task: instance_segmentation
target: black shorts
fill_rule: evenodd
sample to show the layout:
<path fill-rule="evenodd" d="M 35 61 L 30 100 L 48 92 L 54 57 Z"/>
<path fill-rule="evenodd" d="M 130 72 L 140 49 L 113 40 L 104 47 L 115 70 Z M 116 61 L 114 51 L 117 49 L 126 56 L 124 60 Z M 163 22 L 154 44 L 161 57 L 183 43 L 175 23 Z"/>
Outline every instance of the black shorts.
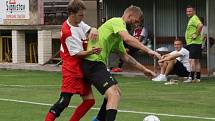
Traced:
<path fill-rule="evenodd" d="M 188 51 L 189 49 L 189 58 L 192 59 L 201 59 L 202 55 L 202 47 L 201 49 L 202 45 L 203 44 L 190 44 L 192 45 L 188 45 L 186 48 Z"/>
<path fill-rule="evenodd" d="M 181 62 L 177 60 L 174 66 L 172 72 L 171 70 L 170 74 L 175 74 L 182 77 L 188 77 L 190 73 L 186 68 Z"/>
<path fill-rule="evenodd" d="M 118 82 L 115 80 L 107 69 L 106 65 L 104 64 L 105 63 L 92 61 L 86 60 L 83 61 L 82 69 L 84 74 L 84 78 L 85 78 L 84 80 L 89 84 L 90 84 L 94 85 L 97 90 L 103 95 L 104 95 L 104 94 L 108 88 L 112 86 L 112 85 L 116 85 Z"/>

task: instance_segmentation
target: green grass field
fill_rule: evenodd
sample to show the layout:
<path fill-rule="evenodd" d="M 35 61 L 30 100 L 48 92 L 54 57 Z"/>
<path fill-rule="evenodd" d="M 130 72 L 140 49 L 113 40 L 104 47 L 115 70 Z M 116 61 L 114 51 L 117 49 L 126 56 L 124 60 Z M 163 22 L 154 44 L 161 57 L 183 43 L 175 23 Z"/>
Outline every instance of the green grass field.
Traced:
<path fill-rule="evenodd" d="M 157 113 L 157 115 L 161 121 L 208 121 L 215 120 L 215 80 L 204 80 L 200 83 L 190 84 L 179 83 L 178 85 L 165 85 L 162 83 L 157 82 L 153 82 L 142 77 L 128 77 L 118 76 L 117 79 L 120 85 L 122 92 L 121 102 L 119 107 L 120 111 L 117 116 L 117 121 L 142 121 L 145 116 L 149 114 L 146 113 Z M 14 70 L 0 70 L 0 121 L 43 121 L 45 116 L 50 107 L 48 104 L 53 104 L 58 98 L 60 91 L 61 77 L 61 73 L 53 72 L 32 71 Z M 61 115 L 61 117 L 56 121 L 68 121 L 69 118 L 74 108 L 67 108 Z M 97 114 L 98 110 L 96 109 L 91 109 L 85 116 L 81 121 L 90 121 L 93 116 Z M 96 105 L 93 107 L 98 109 L 103 100 L 102 96 L 98 94 L 96 90 L 94 90 L 94 94 L 96 98 Z M 81 100 L 79 96 L 74 96 L 69 104 L 72 106 L 77 106 Z"/>

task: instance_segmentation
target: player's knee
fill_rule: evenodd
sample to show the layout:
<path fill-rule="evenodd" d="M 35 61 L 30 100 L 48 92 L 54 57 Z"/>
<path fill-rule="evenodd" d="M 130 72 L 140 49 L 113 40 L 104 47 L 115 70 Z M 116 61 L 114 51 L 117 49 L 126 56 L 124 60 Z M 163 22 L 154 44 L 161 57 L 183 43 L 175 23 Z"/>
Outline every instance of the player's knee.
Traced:
<path fill-rule="evenodd" d="M 108 91 L 107 94 L 107 98 L 110 98 L 108 99 L 112 98 L 118 100 L 120 99 L 120 92 L 117 86 L 113 85 L 115 86 L 109 88 L 107 91 Z"/>
<path fill-rule="evenodd" d="M 51 112 L 56 116 L 54 117 L 59 117 L 62 111 L 67 107 L 68 107 L 70 100 L 71 99 L 66 99 L 62 98 L 51 107 L 50 112 Z"/>

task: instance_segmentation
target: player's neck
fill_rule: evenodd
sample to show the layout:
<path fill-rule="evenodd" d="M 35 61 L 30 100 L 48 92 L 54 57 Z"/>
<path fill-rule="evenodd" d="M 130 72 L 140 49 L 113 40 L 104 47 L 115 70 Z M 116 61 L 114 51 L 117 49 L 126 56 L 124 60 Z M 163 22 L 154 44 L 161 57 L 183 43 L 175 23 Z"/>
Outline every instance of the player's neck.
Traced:
<path fill-rule="evenodd" d="M 75 21 L 76 20 L 74 20 L 69 17 L 68 20 L 69 23 L 73 26 L 77 27 L 78 25 L 77 21 L 76 23 Z"/>

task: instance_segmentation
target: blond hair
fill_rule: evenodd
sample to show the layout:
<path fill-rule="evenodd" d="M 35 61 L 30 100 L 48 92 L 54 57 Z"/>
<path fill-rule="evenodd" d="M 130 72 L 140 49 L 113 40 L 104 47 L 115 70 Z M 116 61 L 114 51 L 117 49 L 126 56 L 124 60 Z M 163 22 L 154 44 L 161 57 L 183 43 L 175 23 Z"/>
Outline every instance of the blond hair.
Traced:
<path fill-rule="evenodd" d="M 132 12 L 134 14 L 138 16 L 139 16 L 140 19 L 143 19 L 143 12 L 140 7 L 132 5 L 130 6 L 129 7 L 125 9 L 124 13 Z"/>

